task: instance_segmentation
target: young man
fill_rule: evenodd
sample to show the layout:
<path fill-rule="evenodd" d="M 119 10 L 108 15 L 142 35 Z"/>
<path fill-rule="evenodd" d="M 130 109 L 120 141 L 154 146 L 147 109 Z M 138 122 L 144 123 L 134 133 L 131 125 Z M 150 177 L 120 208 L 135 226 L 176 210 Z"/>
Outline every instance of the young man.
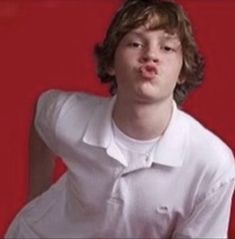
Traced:
<path fill-rule="evenodd" d="M 115 16 L 108 31 L 104 43 L 95 47 L 98 60 L 98 73 L 102 81 L 110 83 L 113 98 L 104 98 L 81 93 L 51 90 L 42 94 L 38 101 L 35 118 L 36 130 L 32 129 L 31 140 L 31 183 L 30 198 L 45 192 L 28 204 L 17 216 L 8 230 L 6 237 L 21 238 L 226 238 L 232 195 L 234 188 L 235 169 L 233 156 L 229 148 L 216 136 L 187 114 L 176 108 L 183 100 L 188 92 L 202 82 L 203 61 L 198 52 L 187 17 L 180 6 L 174 2 L 154 0 L 128 0 Z M 54 154 L 63 158 L 68 170 L 57 183 L 44 192 L 50 185 L 50 179 L 53 168 Z"/>

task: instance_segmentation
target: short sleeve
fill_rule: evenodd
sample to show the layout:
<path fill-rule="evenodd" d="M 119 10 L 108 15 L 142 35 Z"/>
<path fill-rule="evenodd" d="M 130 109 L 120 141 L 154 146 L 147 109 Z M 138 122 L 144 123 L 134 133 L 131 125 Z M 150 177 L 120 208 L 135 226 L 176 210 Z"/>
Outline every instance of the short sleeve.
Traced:
<path fill-rule="evenodd" d="M 210 188 L 201 200 L 195 206 L 192 212 L 185 218 L 180 221 L 177 226 L 173 235 L 173 238 L 228 238 L 228 229 L 231 210 L 232 199 L 234 191 L 235 183 L 235 169 L 234 158 L 230 150 L 226 168 L 224 165 L 225 170 L 221 170 L 220 177 L 214 185 L 214 186 Z"/>
<path fill-rule="evenodd" d="M 215 192 L 206 198 L 199 204 L 197 206 L 194 211 L 188 219 L 176 229 L 173 238 L 227 238 L 231 206 L 232 195 L 234 191 L 234 179 L 229 182 L 223 185 Z"/>
<path fill-rule="evenodd" d="M 59 118 L 62 108 L 69 96 L 69 94 L 59 90 L 49 90 L 45 92 L 44 92 L 39 96 L 36 107 L 35 119 L 34 120 L 34 125 L 38 133 L 43 140 L 51 150 L 55 153 L 56 153 L 57 149 L 56 134 L 56 130 L 57 122 Z"/>

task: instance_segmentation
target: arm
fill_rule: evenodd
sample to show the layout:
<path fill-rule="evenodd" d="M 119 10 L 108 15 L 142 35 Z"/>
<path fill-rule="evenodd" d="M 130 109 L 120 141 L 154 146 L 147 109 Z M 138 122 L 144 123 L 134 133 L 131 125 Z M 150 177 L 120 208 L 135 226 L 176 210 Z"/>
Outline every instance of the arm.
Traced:
<path fill-rule="evenodd" d="M 44 92 L 40 95 L 36 103 L 29 138 L 29 181 L 28 200 L 30 200 L 47 190 L 52 184 L 53 175 L 55 160 L 59 153 L 59 147 L 57 144 L 57 131 L 56 127 L 60 114 L 62 108 L 67 99 L 70 95 L 58 90 L 53 90 L 53 89 Z"/>
<path fill-rule="evenodd" d="M 52 183 L 52 179 L 54 166 L 55 162 L 55 156 L 47 146 L 42 140 L 38 134 L 33 124 L 32 125 L 30 130 L 29 141 L 29 183 L 28 196 L 28 200 L 31 200 L 48 189 Z"/>

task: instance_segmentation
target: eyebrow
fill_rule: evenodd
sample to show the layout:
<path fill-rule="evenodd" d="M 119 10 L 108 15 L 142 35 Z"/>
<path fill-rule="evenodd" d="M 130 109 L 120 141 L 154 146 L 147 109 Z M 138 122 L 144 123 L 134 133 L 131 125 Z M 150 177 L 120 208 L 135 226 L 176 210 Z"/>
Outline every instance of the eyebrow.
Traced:
<path fill-rule="evenodd" d="M 131 36 L 135 36 L 143 38 L 144 37 L 142 33 L 135 31 L 131 31 L 131 33 L 130 31 L 128 35 Z"/>
<path fill-rule="evenodd" d="M 177 34 L 171 34 L 165 33 L 167 34 L 164 34 L 162 38 L 166 39 L 167 40 L 175 40 L 180 41 L 179 36 L 178 38 Z"/>
<path fill-rule="evenodd" d="M 160 37 L 162 41 L 163 40 L 168 40 L 166 41 L 171 40 L 176 40 L 180 42 L 180 40 L 177 34 L 170 34 L 166 32 L 164 32 L 163 36 Z M 145 38 L 144 37 L 143 33 L 136 31 L 133 31 L 129 32 L 129 35 L 132 36 L 136 36 L 141 38 Z"/>

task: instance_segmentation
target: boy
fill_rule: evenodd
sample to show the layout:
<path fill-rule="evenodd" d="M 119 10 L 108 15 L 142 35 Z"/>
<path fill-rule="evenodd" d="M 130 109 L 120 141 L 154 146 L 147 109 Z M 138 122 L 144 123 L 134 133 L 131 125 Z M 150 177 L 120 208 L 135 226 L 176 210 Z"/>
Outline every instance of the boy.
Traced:
<path fill-rule="evenodd" d="M 36 130 L 32 127 L 31 140 L 31 178 L 30 199 L 44 192 L 25 207 L 17 216 L 10 227 L 6 237 L 23 238 L 226 238 L 235 175 L 234 160 L 231 151 L 221 140 L 190 116 L 176 107 L 181 104 L 188 92 L 201 83 L 203 76 L 203 61 L 197 49 L 188 19 L 180 6 L 173 1 L 147 0 L 127 0 L 122 8 L 117 12 L 108 30 L 103 44 L 97 46 L 95 51 L 98 61 L 98 74 L 102 81 L 109 83 L 111 92 L 114 96 L 110 99 L 81 93 L 51 90 L 42 94 L 38 101 L 35 118 Z M 50 185 L 50 178 L 52 173 L 55 155 L 62 157 L 69 170 L 57 182 L 46 191 Z"/>

